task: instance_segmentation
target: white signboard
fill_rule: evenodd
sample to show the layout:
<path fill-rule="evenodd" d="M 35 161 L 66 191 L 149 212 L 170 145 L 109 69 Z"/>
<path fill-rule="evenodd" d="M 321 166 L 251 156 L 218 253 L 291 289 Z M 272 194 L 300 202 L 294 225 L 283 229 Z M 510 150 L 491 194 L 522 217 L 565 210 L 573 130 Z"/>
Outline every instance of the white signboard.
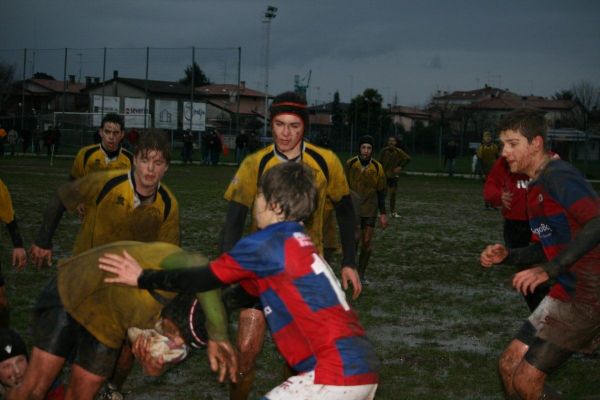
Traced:
<path fill-rule="evenodd" d="M 194 102 L 193 105 L 193 110 L 190 106 L 191 102 L 184 102 L 183 109 L 182 124 L 182 128 L 186 130 L 190 129 L 190 119 L 191 121 L 191 129 L 194 131 L 205 131 L 206 127 L 206 103 Z"/>
<path fill-rule="evenodd" d="M 150 117 L 148 105 L 148 100 L 141 98 L 127 98 L 127 96 L 124 100 L 125 127 L 129 129 L 130 128 L 147 128 L 151 127 L 150 122 Z M 144 124 L 144 114 L 146 114 L 146 124 Z"/>
<path fill-rule="evenodd" d="M 164 129 L 177 129 L 177 100 L 158 100 L 158 99 L 154 101 L 154 127 Z"/>
<path fill-rule="evenodd" d="M 93 118 L 93 127 L 99 127 L 104 114 L 111 113 L 119 113 L 119 97 L 109 96 L 104 96 L 104 103 L 102 100 L 103 96 L 99 95 L 93 95 L 93 103 L 92 112 L 94 113 Z"/>

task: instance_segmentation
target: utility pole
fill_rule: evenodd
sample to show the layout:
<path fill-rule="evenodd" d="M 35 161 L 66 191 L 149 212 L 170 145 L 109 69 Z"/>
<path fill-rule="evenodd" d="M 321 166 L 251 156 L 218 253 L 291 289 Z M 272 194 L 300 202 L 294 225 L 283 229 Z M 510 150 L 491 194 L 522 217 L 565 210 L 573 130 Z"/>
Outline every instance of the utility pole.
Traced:
<path fill-rule="evenodd" d="M 265 83 L 264 90 L 265 94 L 264 113 L 264 125 L 263 136 L 266 137 L 267 133 L 268 118 L 267 116 L 268 112 L 269 84 L 269 58 L 270 36 L 270 28 L 271 22 L 276 16 L 277 8 L 272 6 L 268 6 L 266 11 L 264 15 L 265 19 L 262 21 L 267 24 L 266 29 L 266 42 L 265 65 Z"/>

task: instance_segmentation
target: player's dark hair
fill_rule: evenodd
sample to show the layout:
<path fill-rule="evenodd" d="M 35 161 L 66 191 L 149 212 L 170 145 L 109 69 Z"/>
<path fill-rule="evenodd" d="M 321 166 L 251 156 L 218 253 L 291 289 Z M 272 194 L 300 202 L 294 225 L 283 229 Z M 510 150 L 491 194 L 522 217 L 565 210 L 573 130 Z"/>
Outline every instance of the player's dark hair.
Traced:
<path fill-rule="evenodd" d="M 197 348 L 204 347 L 208 339 L 208 335 L 205 326 L 205 317 L 201 306 L 194 293 L 180 293 L 171 300 L 163 309 L 161 313 L 162 317 L 167 318 L 174 322 L 180 332 L 182 337 L 187 345 Z"/>
<path fill-rule="evenodd" d="M 537 136 L 541 136 L 545 143 L 546 141 L 547 124 L 544 117 L 544 113 L 537 110 L 525 108 L 521 108 L 513 111 L 503 117 L 499 125 L 499 132 L 510 130 L 521 133 L 530 142 Z"/>
<path fill-rule="evenodd" d="M 260 181 L 260 189 L 268 205 L 276 205 L 280 208 L 285 220 L 302 221 L 306 219 L 311 215 L 317 204 L 317 191 L 314 179 L 313 171 L 308 167 L 301 163 L 293 162 L 286 162 L 277 165 L 264 173 Z"/>
<path fill-rule="evenodd" d="M 122 116 L 118 114 L 114 113 L 107 113 L 103 118 L 101 124 L 101 128 L 104 128 L 105 123 L 112 123 L 119 124 L 121 132 L 125 129 L 124 120 Z"/>
<path fill-rule="evenodd" d="M 150 151 L 156 151 L 161 152 L 167 163 L 170 163 L 171 159 L 170 142 L 165 132 L 159 129 L 149 129 L 140 135 L 135 147 L 134 152 L 134 156 L 143 155 Z"/>

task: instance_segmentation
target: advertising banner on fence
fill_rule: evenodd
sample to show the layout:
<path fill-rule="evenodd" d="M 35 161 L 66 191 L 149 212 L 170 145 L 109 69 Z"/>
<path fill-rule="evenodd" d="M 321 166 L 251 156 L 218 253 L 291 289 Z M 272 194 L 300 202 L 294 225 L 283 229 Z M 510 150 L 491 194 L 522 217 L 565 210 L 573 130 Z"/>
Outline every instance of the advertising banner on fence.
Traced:
<path fill-rule="evenodd" d="M 102 111 L 104 114 L 111 113 L 119 113 L 119 97 L 109 96 L 104 96 L 104 103 L 102 100 L 103 97 L 100 95 L 93 95 L 93 105 L 92 112 L 94 113 L 93 118 L 93 127 L 99 127 L 103 116 Z"/>
<path fill-rule="evenodd" d="M 177 129 L 177 100 L 160 100 L 156 99 L 154 103 L 154 125 L 156 128 L 167 129 Z"/>
<path fill-rule="evenodd" d="M 131 98 L 125 97 L 124 102 L 125 126 L 127 129 L 132 128 L 150 128 L 150 117 L 148 105 L 148 100 L 141 98 Z M 144 114 L 146 114 L 146 124 L 144 124 Z"/>
<path fill-rule="evenodd" d="M 190 106 L 191 102 L 184 102 L 183 110 L 182 127 L 185 131 L 186 130 L 190 129 L 190 120 L 191 122 L 191 129 L 194 131 L 205 131 L 206 127 L 206 103 L 194 102 L 193 104 L 193 108 Z"/>

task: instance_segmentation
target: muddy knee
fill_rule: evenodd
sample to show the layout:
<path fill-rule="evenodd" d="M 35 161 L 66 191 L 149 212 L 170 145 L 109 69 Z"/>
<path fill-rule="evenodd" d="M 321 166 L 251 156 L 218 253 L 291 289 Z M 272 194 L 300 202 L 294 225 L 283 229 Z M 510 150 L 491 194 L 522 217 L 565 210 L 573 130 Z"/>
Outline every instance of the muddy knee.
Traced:
<path fill-rule="evenodd" d="M 246 372 L 252 368 L 258 355 L 262 349 L 266 327 L 266 322 L 262 311 L 254 309 L 246 309 L 240 312 L 239 325 L 237 341 L 238 348 L 240 352 L 240 363 L 239 368 L 241 372 Z"/>

